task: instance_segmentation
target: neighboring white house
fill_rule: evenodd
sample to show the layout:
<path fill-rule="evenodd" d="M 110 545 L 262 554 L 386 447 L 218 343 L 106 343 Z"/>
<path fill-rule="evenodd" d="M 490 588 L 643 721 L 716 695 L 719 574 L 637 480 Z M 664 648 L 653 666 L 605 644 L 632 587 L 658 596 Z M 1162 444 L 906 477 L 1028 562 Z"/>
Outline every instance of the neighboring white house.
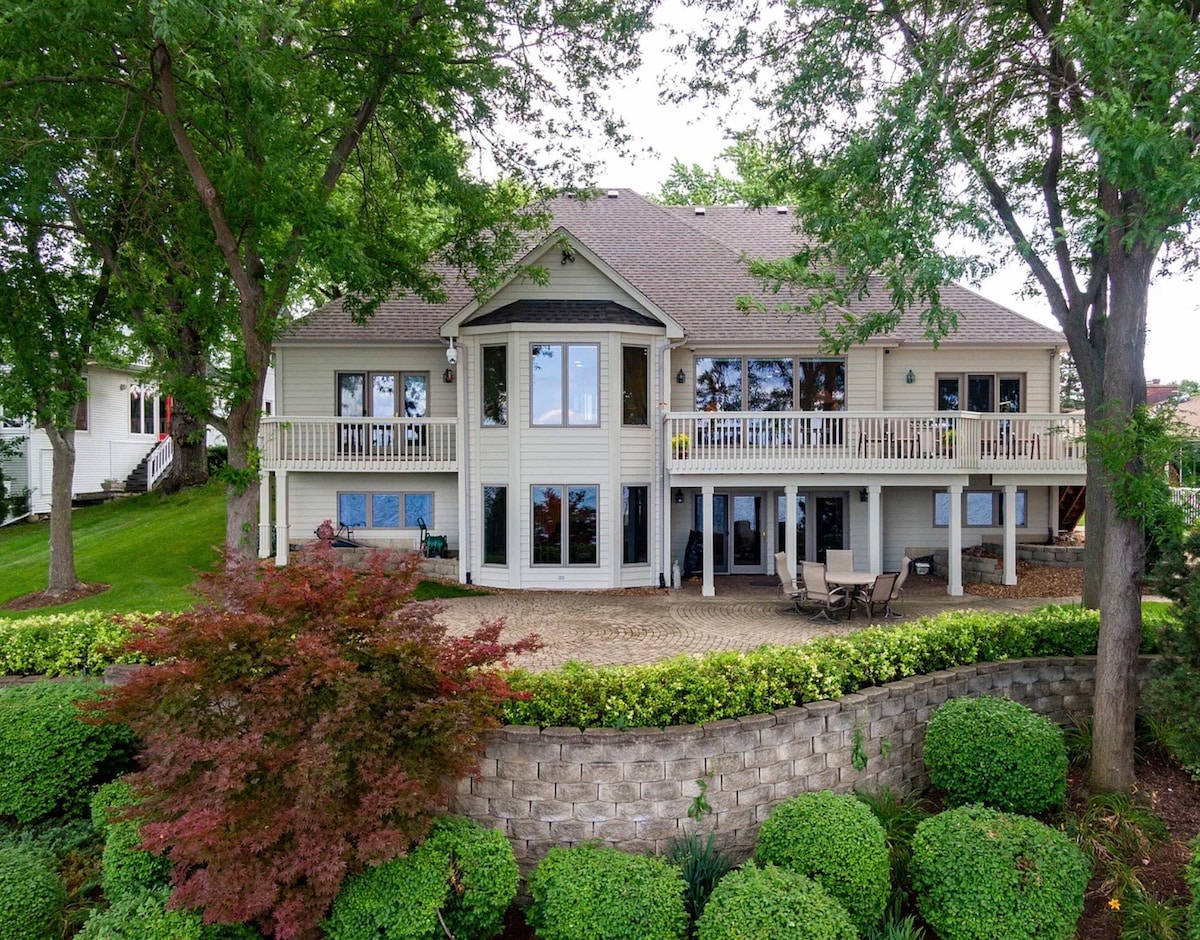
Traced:
<path fill-rule="evenodd" d="M 87 391 L 86 407 L 76 426 L 76 462 L 72 490 L 72 498 L 102 492 L 105 480 L 116 480 L 134 490 L 152 488 L 172 462 L 171 438 L 167 435 L 170 401 L 153 386 L 142 382 L 140 369 L 115 369 L 91 363 L 86 373 Z M 11 493 L 19 493 L 28 488 L 30 495 L 30 511 L 38 515 L 51 511 L 52 449 L 46 434 L 22 421 L 9 419 L 0 428 L 0 439 L 22 441 L 19 456 L 3 462 L 3 472 Z"/>
<path fill-rule="evenodd" d="M 301 320 L 276 346 L 276 414 L 263 422 L 260 554 L 286 564 L 290 542 L 308 541 L 324 518 L 349 527 L 363 543 L 414 547 L 420 518 L 458 553 L 460 580 L 499 587 L 580 589 L 661 585 L 685 559 L 690 533 L 705 595 L 713 592 L 717 572 L 770 574 L 775 552 L 821 561 L 829 548 L 851 548 L 860 570 L 896 570 L 903 556 L 947 550 L 949 592 L 961 594 L 961 548 L 985 541 L 1005 544 L 1006 580 L 1016 583 L 1015 543 L 1046 540 L 1056 534 L 1060 488 L 1085 484 L 1081 419 L 1057 411 L 1062 336 L 964 288 L 948 286 L 942 297 L 959 312 L 959 329 L 935 348 L 910 314 L 893 331 L 836 356 L 822 353 L 810 316 L 738 312 L 738 297 L 752 294 L 773 305 L 747 273 L 744 256 L 785 256 L 798 244 L 790 212 L 658 206 L 627 190 L 613 190 L 590 202 L 563 198 L 553 204 L 555 230 L 522 259 L 549 274 L 545 284 L 518 274 L 481 303 L 461 284 L 449 284 L 447 303 L 432 306 L 408 295 L 384 302 L 371 322 L 359 326 L 336 301 Z"/>

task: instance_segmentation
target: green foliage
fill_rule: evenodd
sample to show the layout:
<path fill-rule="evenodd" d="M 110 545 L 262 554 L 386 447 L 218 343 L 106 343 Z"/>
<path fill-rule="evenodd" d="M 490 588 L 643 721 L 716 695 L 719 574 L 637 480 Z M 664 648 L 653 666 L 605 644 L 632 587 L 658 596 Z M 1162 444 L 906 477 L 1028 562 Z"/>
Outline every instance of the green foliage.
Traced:
<path fill-rule="evenodd" d="M 687 930 L 687 915 L 683 898 L 684 884 L 679 871 L 660 858 L 633 855 L 611 848 L 586 843 L 570 848 L 552 848 L 528 880 L 532 902 L 526 922 L 535 929 L 539 940 L 683 940 Z"/>
<path fill-rule="evenodd" d="M 230 925 L 204 924 L 197 912 L 182 910 L 167 911 L 166 906 L 168 891 L 162 890 L 126 896 L 105 911 L 96 910 L 77 935 L 75 940 L 257 940 L 260 935 L 251 928 L 243 925 Z"/>
<path fill-rule="evenodd" d="M 46 854 L 30 847 L 0 843 L 0 935 L 7 940 L 56 940 L 62 930 L 59 922 L 66 899 L 66 893 Z"/>
<path fill-rule="evenodd" d="M 529 693 L 528 699 L 509 701 L 505 714 L 506 724 L 581 727 L 661 727 L 739 717 L 831 698 L 862 688 L 969 663 L 1026 657 L 1095 655 L 1099 624 L 1098 612 L 1077 607 L 1047 606 L 1024 614 L 954 610 L 897 627 L 865 629 L 847 636 L 821 638 L 799 646 L 762 648 L 748 652 L 711 652 L 698 657 L 682 656 L 648 665 L 603 667 L 573 661 L 557 669 L 535 674 L 515 670 L 510 681 L 514 690 Z M 1144 650 L 1150 650 L 1168 615 L 1156 614 L 1145 618 Z"/>
<path fill-rule="evenodd" d="M 1200 835 L 1196 835 L 1188 844 L 1190 856 L 1183 870 L 1183 877 L 1189 891 L 1190 899 L 1187 915 L 1187 940 L 1200 940 Z"/>
<path fill-rule="evenodd" d="M 879 822 L 884 830 L 890 863 L 894 899 L 898 893 L 902 900 L 910 880 L 909 871 L 911 856 L 911 841 L 918 825 L 931 814 L 924 801 L 916 794 L 899 795 L 890 788 L 885 787 L 875 793 L 855 792 L 855 797 L 865 804 Z"/>
<path fill-rule="evenodd" d="M 114 906 L 127 898 L 155 892 L 169 885 L 171 865 L 168 859 L 140 848 L 142 840 L 140 826 L 135 818 L 124 818 L 125 814 L 135 803 L 131 790 L 125 781 L 114 781 L 99 788 L 91 802 L 92 823 L 105 837 L 102 861 L 102 886 L 108 902 Z"/>
<path fill-rule="evenodd" d="M 1063 803 L 1066 795 L 1067 756 L 1061 728 L 1023 705 L 1007 700 L 984 696 L 949 700 L 934 713 L 926 728 L 924 759 L 932 784 L 945 792 L 949 806 L 979 803 L 1004 811 L 1033 815 Z"/>
<path fill-rule="evenodd" d="M 867 806 L 852 795 L 825 791 L 801 794 L 777 806 L 761 826 L 754 854 L 755 862 L 776 865 L 812 878 L 845 907 L 856 927 L 865 933 L 881 921 L 890 894 L 890 866 L 885 830 Z"/>
<path fill-rule="evenodd" d="M 1184 905 L 1176 898 L 1159 899 L 1146 893 L 1134 892 L 1121 902 L 1121 940 L 1186 940 L 1187 911 Z"/>
<path fill-rule="evenodd" d="M 900 916 L 893 916 L 889 913 L 880 927 L 866 935 L 866 940 L 925 940 L 926 935 L 924 928 L 918 925 L 913 915 Z"/>
<path fill-rule="evenodd" d="M 913 884 L 921 914 L 942 940 L 1069 940 L 1082 913 L 1089 872 L 1088 860 L 1066 835 L 1028 817 L 1000 813 L 976 804 L 944 812 L 921 823 L 913 839 Z"/>
<path fill-rule="evenodd" d="M 128 763 L 132 750 L 132 736 L 127 728 L 116 724 L 101 726 L 84 722 L 75 703 L 97 699 L 99 687 L 94 681 L 76 680 L 67 682 L 39 682 L 0 690 L 0 816 L 10 816 L 23 823 L 39 820 L 57 811 L 74 813 L 84 808 L 94 786 L 119 774 Z"/>
<path fill-rule="evenodd" d="M 694 923 L 703 912 L 706 904 L 714 888 L 730 869 L 730 863 L 720 850 L 715 847 L 715 832 L 710 831 L 706 839 L 702 841 L 698 833 L 693 832 L 686 835 L 678 836 L 673 840 L 666 857 L 669 863 L 678 867 L 685 883 L 684 897 L 689 919 Z"/>
<path fill-rule="evenodd" d="M 1169 832 L 1164 822 L 1152 809 L 1137 802 L 1127 793 L 1100 793 L 1091 795 L 1082 806 L 1069 806 L 1062 815 L 1057 827 L 1082 849 L 1103 877 L 1101 891 L 1107 895 L 1122 898 L 1143 891 L 1139 873 L 1155 845 L 1168 838 Z"/>
<path fill-rule="evenodd" d="M 770 864 L 760 867 L 751 861 L 740 869 L 727 875 L 715 889 L 708 905 L 696 925 L 696 940 L 744 940 L 769 937 L 773 940 L 857 940 L 858 934 L 847 911 L 817 883 L 805 876 Z"/>
<path fill-rule="evenodd" d="M 502 833 L 458 817 L 444 817 L 435 823 L 427 840 L 407 855 L 348 878 L 335 901 L 324 931 L 333 940 L 441 940 L 448 931 L 455 936 L 486 940 L 502 932 L 504 914 L 516 896 L 519 874 L 510 843 Z"/>
<path fill-rule="evenodd" d="M 99 611 L 81 611 L 73 613 L 48 614 L 17 620 L 0 620 L 0 675 L 42 675 L 49 676 L 98 674 L 111 663 L 138 661 L 132 654 L 121 652 L 120 648 L 129 636 L 128 622 L 146 623 L 153 619 L 153 615 L 133 615 L 120 619 Z"/>

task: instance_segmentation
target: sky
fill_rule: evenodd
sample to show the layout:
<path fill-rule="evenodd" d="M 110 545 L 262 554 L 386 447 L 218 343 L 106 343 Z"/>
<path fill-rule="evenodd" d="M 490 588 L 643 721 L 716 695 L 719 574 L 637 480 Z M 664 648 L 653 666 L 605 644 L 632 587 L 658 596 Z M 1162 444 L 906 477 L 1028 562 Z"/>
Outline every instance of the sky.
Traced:
<path fill-rule="evenodd" d="M 642 68 L 611 95 L 616 111 L 624 115 L 637 152 L 628 158 L 601 151 L 602 169 L 596 179 L 602 188 L 629 188 L 647 196 L 657 193 L 667 176 L 674 159 L 711 169 L 729 143 L 722 130 L 723 112 L 694 103 L 687 105 L 663 105 L 658 102 L 659 76 L 670 63 L 662 37 L 651 37 Z M 1176 381 L 1184 379 L 1200 380 L 1200 284 L 1180 275 L 1159 279 L 1151 288 L 1145 368 L 1147 380 Z M 1020 296 L 1025 272 L 1015 265 L 1000 271 L 979 285 L 971 285 L 988 297 L 1057 330 L 1058 326 L 1044 301 Z"/>

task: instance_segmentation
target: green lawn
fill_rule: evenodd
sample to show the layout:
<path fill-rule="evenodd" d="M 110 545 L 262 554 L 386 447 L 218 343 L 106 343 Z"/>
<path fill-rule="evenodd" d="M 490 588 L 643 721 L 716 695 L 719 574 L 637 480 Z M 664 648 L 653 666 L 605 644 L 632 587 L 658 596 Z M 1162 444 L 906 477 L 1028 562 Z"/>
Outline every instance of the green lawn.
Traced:
<path fill-rule="evenodd" d="M 187 608 L 195 599 L 188 587 L 194 580 L 195 571 L 210 569 L 217 558 L 215 547 L 224 541 L 225 513 L 225 484 L 212 483 L 167 498 L 154 492 L 75 510 L 73 516 L 77 575 L 85 582 L 103 582 L 112 585 L 110 591 L 73 603 L 26 612 L 0 611 L 0 618 L 20 617 L 38 613 L 91 609 L 119 612 L 138 610 L 177 610 Z M 49 522 L 0 527 L 0 602 L 46 588 L 49 557 Z"/>

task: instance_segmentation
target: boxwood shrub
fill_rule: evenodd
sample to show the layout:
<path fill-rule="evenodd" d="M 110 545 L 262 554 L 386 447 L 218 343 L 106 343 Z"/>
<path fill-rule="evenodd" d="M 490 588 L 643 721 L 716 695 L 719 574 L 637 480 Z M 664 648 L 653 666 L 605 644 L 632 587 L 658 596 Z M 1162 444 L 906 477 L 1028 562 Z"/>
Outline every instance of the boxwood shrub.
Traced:
<path fill-rule="evenodd" d="M 97 697 L 99 684 L 91 680 L 81 680 L 39 682 L 0 690 L 0 817 L 11 817 L 21 823 L 30 823 L 62 810 L 69 813 L 84 809 L 95 785 L 111 779 L 126 769 L 133 749 L 132 735 L 124 726 L 85 724 L 75 703 Z"/>
<path fill-rule="evenodd" d="M 684 884 L 679 871 L 660 858 L 635 855 L 586 842 L 571 848 L 553 847 L 528 879 L 532 903 L 526 918 L 540 940 L 684 940 L 688 924 L 683 896 Z"/>
<path fill-rule="evenodd" d="M 94 911 L 74 940 L 259 940 L 260 934 L 250 926 L 203 924 L 200 915 L 194 911 L 182 910 L 167 911 L 166 904 L 169 894 L 166 888 L 155 891 L 129 895 L 107 909 Z"/>
<path fill-rule="evenodd" d="M 62 933 L 61 916 L 66 900 L 66 892 L 52 865 L 52 857 L 26 845 L 0 844 L 0 936 L 7 940 L 56 940 Z"/>
<path fill-rule="evenodd" d="M 171 866 L 169 859 L 141 849 L 140 824 L 134 819 L 120 819 L 120 814 L 134 803 L 133 796 L 127 784 L 119 780 L 101 787 L 91 801 L 93 826 L 105 837 L 101 866 L 101 883 L 106 899 L 115 905 L 127 898 L 154 892 L 169 885 Z"/>
<path fill-rule="evenodd" d="M 976 804 L 946 811 L 919 824 L 913 843 L 912 878 L 920 914 L 943 940 L 1070 940 L 1083 910 L 1084 897 L 1090 875 L 1089 864 L 1083 853 L 1065 834 L 1028 817 L 1002 813 Z"/>
<path fill-rule="evenodd" d="M 119 651 L 129 634 L 128 623 L 153 621 L 154 614 L 129 614 L 122 618 L 122 623 L 114 622 L 113 614 L 93 611 L 34 616 L 24 619 L 0 619 L 0 675 L 39 675 L 52 676 L 98 674 L 106 667 L 116 662 L 137 662 L 137 656 Z"/>
<path fill-rule="evenodd" d="M 759 867 L 750 861 L 740 869 L 725 876 L 717 885 L 696 925 L 696 940 L 740 940 L 769 937 L 773 940 L 857 940 L 859 935 L 847 911 L 819 885 L 805 876 L 771 865 Z"/>
<path fill-rule="evenodd" d="M 455 936 L 486 940 L 502 932 L 504 914 L 516 896 L 519 873 L 510 843 L 502 833 L 460 817 L 444 817 L 436 821 L 427 840 L 404 857 L 383 864 L 348 879 L 334 903 L 324 933 L 333 940 L 401 940 L 440 940 L 446 936 L 440 921 Z"/>
<path fill-rule="evenodd" d="M 1068 760 L 1062 730 L 1052 722 L 1019 703 L 982 695 L 978 698 L 955 698 L 941 705 L 927 724 L 924 757 L 932 784 L 943 791 L 950 806 L 980 803 L 1002 811 L 1034 815 L 1065 801 Z"/>
<path fill-rule="evenodd" d="M 846 909 L 858 930 L 866 934 L 881 921 L 890 893 L 890 862 L 885 831 L 868 807 L 852 795 L 825 791 L 801 794 L 780 804 L 761 825 L 753 857 L 760 864 L 772 864 L 812 878 Z"/>
<path fill-rule="evenodd" d="M 573 662 L 543 674 L 514 670 L 509 681 L 513 688 L 528 695 L 506 705 L 506 724 L 578 727 L 662 727 L 740 717 L 840 696 L 862 688 L 970 663 L 1028 657 L 1093 655 L 1096 651 L 1099 613 L 1077 607 L 1049 606 L 1026 613 L 951 611 L 896 627 L 870 628 L 842 637 L 824 637 L 800 646 L 765 647 L 749 652 L 711 652 L 699 657 L 682 656 L 649 665 L 605 667 Z M 1168 614 L 1148 613 L 1144 620 L 1143 651 L 1151 651 Z"/>

